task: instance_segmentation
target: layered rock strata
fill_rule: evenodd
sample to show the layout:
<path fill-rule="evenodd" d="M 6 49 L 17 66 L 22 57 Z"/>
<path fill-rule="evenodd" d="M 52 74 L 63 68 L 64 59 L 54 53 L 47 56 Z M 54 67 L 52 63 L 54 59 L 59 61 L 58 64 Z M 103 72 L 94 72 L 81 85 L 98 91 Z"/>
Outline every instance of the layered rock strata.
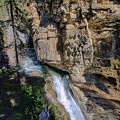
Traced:
<path fill-rule="evenodd" d="M 120 78 L 120 67 L 117 61 L 119 61 L 120 51 L 120 4 L 119 0 L 38 0 L 36 1 L 32 1 L 28 6 L 28 17 L 31 21 L 34 41 L 34 45 L 37 55 L 38 59 L 47 63 L 57 68 L 67 71 L 70 75 L 71 79 L 71 83 L 70 85 L 74 95 L 79 103 L 86 120 L 120 120 L 120 90 L 119 92 L 120 84 L 119 86 Z"/>

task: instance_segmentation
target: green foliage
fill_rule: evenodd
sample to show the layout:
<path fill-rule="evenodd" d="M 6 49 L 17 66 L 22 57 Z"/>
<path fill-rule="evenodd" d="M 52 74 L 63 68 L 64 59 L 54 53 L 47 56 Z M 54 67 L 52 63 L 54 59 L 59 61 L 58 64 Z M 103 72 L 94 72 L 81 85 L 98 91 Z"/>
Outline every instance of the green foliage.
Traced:
<path fill-rule="evenodd" d="M 50 115 L 52 120 L 58 120 L 58 117 L 56 115 L 58 111 L 57 110 L 56 106 L 52 104 L 49 105 L 50 111 Z"/>
<path fill-rule="evenodd" d="M 43 64 L 42 67 L 43 77 L 45 78 L 50 76 L 49 69 L 46 65 Z"/>
<path fill-rule="evenodd" d="M 37 120 L 39 119 L 39 115 L 42 110 L 45 106 L 47 106 L 46 102 L 45 101 L 43 88 L 41 88 L 45 86 L 40 87 L 40 83 L 41 85 L 40 81 L 38 85 L 38 81 L 37 84 L 34 85 L 34 86 L 26 84 L 21 86 L 21 89 L 18 102 L 18 105 L 14 107 L 14 108 L 16 112 L 14 112 L 14 114 L 11 118 L 10 120 Z"/>
<path fill-rule="evenodd" d="M 20 86 L 19 90 L 18 88 L 18 84 L 16 84 L 16 81 L 9 80 L 5 79 L 4 83 L 1 82 L 0 87 L 0 96 L 3 96 L 0 99 L 0 117 L 3 118 L 4 118 L 5 114 L 1 111 L 5 111 L 10 110 L 12 111 L 10 118 L 9 116 L 9 120 L 37 120 L 39 119 L 39 115 L 41 112 L 48 104 L 45 99 L 44 94 L 44 88 L 45 82 L 42 77 L 36 78 L 38 77 L 32 78 L 28 77 L 27 79 L 28 83 Z M 57 117 L 57 112 L 58 112 L 57 108 L 53 105 L 51 103 L 48 107 L 50 112 L 51 120 L 62 120 L 61 118 Z M 13 99 L 15 100 L 15 105 L 13 106 L 11 106 L 10 100 Z M 35 79 L 37 80 L 32 80 Z"/>
<path fill-rule="evenodd" d="M 18 30 L 24 33 L 29 34 L 30 31 L 28 30 L 30 29 L 29 26 L 30 26 L 28 20 L 27 19 L 27 15 L 26 11 L 22 10 L 25 8 L 23 8 L 26 0 L 13 0 L 13 6 L 14 16 L 15 22 L 19 24 L 19 26 L 17 28 Z"/>
<path fill-rule="evenodd" d="M 16 73 L 20 68 L 19 66 L 14 66 L 16 67 L 8 68 L 0 69 L 0 77 L 4 78 L 8 78 L 12 77 L 12 75 Z"/>
<path fill-rule="evenodd" d="M 58 112 L 58 110 L 56 106 L 52 104 L 49 104 L 49 107 L 51 120 L 64 120 L 64 119 L 57 116 Z"/>
<path fill-rule="evenodd" d="M 28 82 L 28 83 L 21 85 L 20 88 L 15 80 L 11 80 L 9 81 L 8 79 L 2 80 L 0 82 L 1 82 L 0 87 L 0 96 L 2 96 L 0 99 L 0 118 L 4 118 L 5 116 L 6 115 L 2 112 L 4 111 L 7 111 L 9 109 L 12 111 L 11 116 L 10 114 L 9 120 L 37 120 L 39 119 L 39 115 L 44 108 L 49 105 L 48 104 L 44 96 L 44 88 L 45 82 L 43 78 L 39 77 L 31 78 L 33 77 L 28 77 L 26 78 Z M 14 74 L 19 68 L 20 67 L 14 67 L 10 69 L 3 69 L 5 70 L 0 69 L 0 75 L 1 75 L 7 78 Z M 57 108 L 53 105 L 50 104 L 49 107 L 50 115 L 52 120 L 62 120 L 62 119 L 57 117 L 57 112 L 58 112 Z M 10 102 L 12 98 L 13 99 L 15 100 L 15 104 L 13 106 Z M 46 66 L 44 71 L 46 75 L 47 74 Z M 33 81 L 34 78 L 34 83 Z M 19 88 L 18 90 L 18 86 Z M 9 105 L 9 108 L 8 107 Z"/>
<path fill-rule="evenodd" d="M 120 65 L 120 59 L 118 57 L 115 61 L 117 65 Z"/>

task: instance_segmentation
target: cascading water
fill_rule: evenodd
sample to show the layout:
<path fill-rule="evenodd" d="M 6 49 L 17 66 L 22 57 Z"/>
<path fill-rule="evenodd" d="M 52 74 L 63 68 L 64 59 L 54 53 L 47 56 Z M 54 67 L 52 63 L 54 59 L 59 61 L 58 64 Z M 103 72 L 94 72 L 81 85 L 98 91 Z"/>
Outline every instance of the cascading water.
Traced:
<path fill-rule="evenodd" d="M 70 117 L 71 120 L 84 120 L 84 118 L 78 104 L 77 103 L 74 98 L 72 94 L 70 89 L 68 80 L 67 79 L 65 74 L 63 78 L 62 79 L 61 75 L 51 70 L 48 71 L 51 72 L 52 72 L 53 78 L 53 88 L 56 92 L 57 94 L 57 98 L 59 102 L 63 105 L 68 113 L 69 113 Z M 36 57 L 35 52 L 33 49 L 29 49 L 29 47 L 25 53 L 23 54 L 28 57 L 27 58 L 24 62 L 22 68 L 23 66 L 23 69 L 27 72 L 34 71 L 38 71 L 39 73 L 43 72 L 41 70 L 41 66 L 39 62 Z"/>
<path fill-rule="evenodd" d="M 53 86 L 57 94 L 57 98 L 59 102 L 63 105 L 68 113 L 69 113 L 71 120 L 84 120 L 84 118 L 80 109 L 77 103 L 73 97 L 71 92 L 70 89 L 68 81 L 64 75 L 63 79 L 59 76 L 53 76 L 54 81 L 53 82 Z"/>

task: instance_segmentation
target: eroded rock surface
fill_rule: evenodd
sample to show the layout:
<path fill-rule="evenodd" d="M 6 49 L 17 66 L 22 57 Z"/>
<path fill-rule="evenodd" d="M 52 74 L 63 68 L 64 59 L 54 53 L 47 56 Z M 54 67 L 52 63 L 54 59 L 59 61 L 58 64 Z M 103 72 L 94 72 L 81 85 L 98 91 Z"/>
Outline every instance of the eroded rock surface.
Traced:
<path fill-rule="evenodd" d="M 86 120 L 120 120 L 120 93 L 119 89 L 120 75 L 119 65 L 115 63 L 117 56 L 120 56 L 120 1 L 118 0 L 37 0 L 37 2 L 33 1 L 28 6 L 28 18 L 31 20 L 33 32 L 34 44 L 38 59 L 47 63 L 55 67 L 66 71 L 70 73 L 71 79 L 71 88 L 75 96 L 79 103 Z"/>

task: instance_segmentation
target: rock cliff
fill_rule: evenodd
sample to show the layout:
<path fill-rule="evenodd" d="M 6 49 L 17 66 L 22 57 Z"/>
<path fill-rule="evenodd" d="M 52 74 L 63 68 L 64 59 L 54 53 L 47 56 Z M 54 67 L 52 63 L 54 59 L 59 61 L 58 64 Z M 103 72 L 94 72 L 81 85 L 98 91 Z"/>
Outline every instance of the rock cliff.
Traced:
<path fill-rule="evenodd" d="M 120 84 L 119 86 L 120 78 L 120 69 L 119 63 L 120 49 L 120 0 L 35 0 L 29 2 L 26 9 L 28 12 L 28 19 L 30 20 L 33 33 L 34 45 L 37 55 L 39 60 L 51 65 L 62 70 L 67 71 L 70 75 L 71 79 L 71 83 L 70 85 L 74 95 L 79 103 L 86 120 L 120 120 Z"/>

